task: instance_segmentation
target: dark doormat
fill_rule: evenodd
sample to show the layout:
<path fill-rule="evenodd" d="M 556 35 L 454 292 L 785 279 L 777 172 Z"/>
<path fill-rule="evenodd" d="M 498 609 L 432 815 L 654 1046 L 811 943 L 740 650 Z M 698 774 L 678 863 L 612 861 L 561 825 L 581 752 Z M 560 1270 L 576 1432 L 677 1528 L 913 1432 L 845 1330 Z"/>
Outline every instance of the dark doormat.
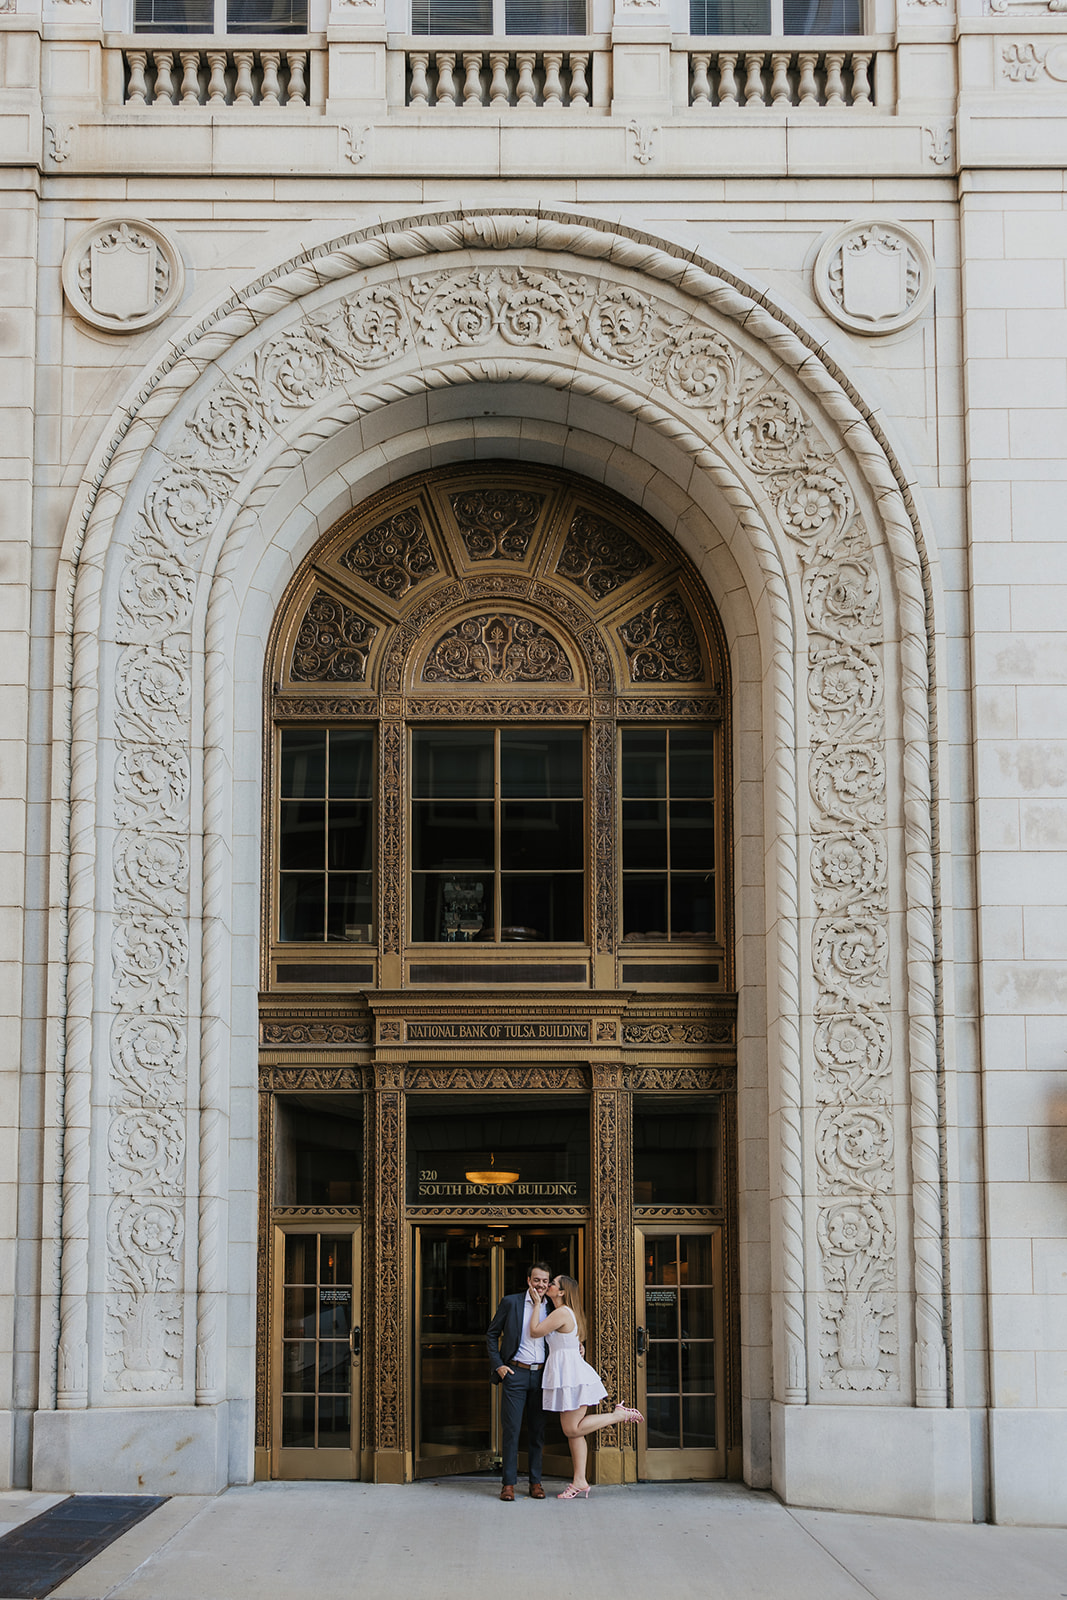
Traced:
<path fill-rule="evenodd" d="M 106 1495 L 102 1496 L 72 1496 L 0 1537 L 0 1595 L 5 1600 L 40 1600 L 167 1499 L 155 1496 Z"/>

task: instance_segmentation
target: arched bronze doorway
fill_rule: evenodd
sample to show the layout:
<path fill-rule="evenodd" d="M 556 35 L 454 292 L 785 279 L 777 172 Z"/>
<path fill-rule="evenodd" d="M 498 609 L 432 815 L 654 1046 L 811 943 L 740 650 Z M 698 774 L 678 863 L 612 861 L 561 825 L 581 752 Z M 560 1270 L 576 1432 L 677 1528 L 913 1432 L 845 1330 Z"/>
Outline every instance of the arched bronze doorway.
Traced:
<path fill-rule="evenodd" d="M 721 630 L 709 597 L 687 559 L 646 516 L 602 487 L 562 472 L 497 463 L 459 466 L 407 480 L 360 507 L 322 538 L 289 585 L 268 650 L 261 1026 L 261 1244 L 257 1468 L 260 1475 L 365 1476 L 387 1481 L 490 1464 L 497 1441 L 480 1332 L 527 1255 L 561 1253 L 583 1279 L 594 1330 L 592 1354 L 612 1395 L 639 1401 L 649 1420 L 637 1440 L 600 1434 L 596 1469 L 601 1481 L 740 1473 L 735 1195 L 735 1014 L 730 913 L 729 678 Z"/>

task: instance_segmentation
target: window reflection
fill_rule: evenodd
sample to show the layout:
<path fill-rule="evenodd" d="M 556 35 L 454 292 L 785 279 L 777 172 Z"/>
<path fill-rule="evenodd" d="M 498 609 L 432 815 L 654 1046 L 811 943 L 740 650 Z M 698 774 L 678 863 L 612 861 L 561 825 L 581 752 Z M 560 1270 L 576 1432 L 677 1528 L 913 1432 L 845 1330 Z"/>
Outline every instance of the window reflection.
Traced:
<path fill-rule="evenodd" d="M 634 1098 L 633 1118 L 634 1136 L 634 1201 L 636 1205 L 717 1206 L 722 1203 L 721 1166 L 721 1114 L 718 1098 L 659 1100 L 639 1095 Z"/>
<path fill-rule="evenodd" d="M 283 729 L 280 735 L 278 864 L 279 870 L 279 941 L 288 942 L 370 943 L 374 935 L 373 890 L 375 743 L 370 729 Z"/>
<path fill-rule="evenodd" d="M 359 1205 L 362 1198 L 363 1104 L 360 1095 L 276 1096 L 276 1163 L 274 1200 L 276 1205 Z M 314 1282 L 313 1275 L 290 1279 L 294 1282 Z M 305 1272 L 315 1263 L 305 1263 Z M 289 1241 L 295 1250 L 297 1241 Z"/>
<path fill-rule="evenodd" d="M 418 729 L 412 732 L 411 869 L 412 937 L 415 941 L 490 942 L 580 941 L 584 935 L 584 873 L 585 843 L 583 758 L 584 738 L 580 729 L 509 728 L 460 730 Z"/>
<path fill-rule="evenodd" d="M 303 34 L 308 30 L 307 0 L 228 0 L 225 9 L 225 29 L 228 33 Z M 134 27 L 137 32 L 212 33 L 216 32 L 214 0 L 135 0 Z"/>
<path fill-rule="evenodd" d="M 626 941 L 714 940 L 717 928 L 715 776 L 715 742 L 711 731 L 624 729 L 621 738 L 623 937 Z"/>

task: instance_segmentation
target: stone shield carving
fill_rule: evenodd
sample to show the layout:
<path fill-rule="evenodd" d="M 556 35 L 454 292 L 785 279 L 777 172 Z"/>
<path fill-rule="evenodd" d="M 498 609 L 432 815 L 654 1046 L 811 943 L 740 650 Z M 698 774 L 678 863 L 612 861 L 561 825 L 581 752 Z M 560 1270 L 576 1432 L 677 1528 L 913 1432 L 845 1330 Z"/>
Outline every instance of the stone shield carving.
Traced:
<path fill-rule="evenodd" d="M 854 333 L 877 335 L 895 333 L 912 325 L 926 308 L 934 288 L 933 264 L 928 251 L 915 234 L 899 225 L 874 219 L 852 223 L 835 231 L 822 245 L 813 270 L 813 289 L 822 308 L 843 327 Z"/>
<path fill-rule="evenodd" d="M 157 325 L 179 304 L 184 288 L 184 265 L 176 245 L 162 230 L 140 218 L 103 218 L 78 235 L 63 258 L 62 277 L 65 296 L 76 314 L 95 328 L 111 333 L 134 334 Z"/>

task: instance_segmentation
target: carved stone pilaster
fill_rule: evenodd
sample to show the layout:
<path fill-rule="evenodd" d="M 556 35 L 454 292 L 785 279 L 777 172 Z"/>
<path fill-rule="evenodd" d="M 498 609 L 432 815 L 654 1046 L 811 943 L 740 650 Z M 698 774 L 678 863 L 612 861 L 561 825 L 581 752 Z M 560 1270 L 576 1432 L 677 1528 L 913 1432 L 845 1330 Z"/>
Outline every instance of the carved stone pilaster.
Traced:
<path fill-rule="evenodd" d="M 402 1085 L 402 1068 L 378 1067 L 368 1107 L 372 1127 L 373 1159 L 370 1169 L 372 1247 L 368 1288 L 372 1285 L 376 1316 L 370 1355 L 371 1376 L 368 1381 L 370 1406 L 366 1432 L 372 1454 L 371 1471 L 375 1482 L 403 1482 L 408 1475 L 407 1464 L 409 1454 L 405 1400 L 408 1382 L 405 1327 L 406 1270 L 405 1265 L 404 1190 L 405 1097 Z"/>
<path fill-rule="evenodd" d="M 402 897 L 401 884 L 403 833 L 402 770 L 403 728 L 399 722 L 383 721 L 381 726 L 380 795 L 381 835 L 379 900 L 381 911 L 381 951 L 383 957 L 399 957 L 400 950 Z"/>
<path fill-rule="evenodd" d="M 592 735 L 593 746 L 592 775 L 593 801 L 592 811 L 594 828 L 593 845 L 594 870 L 592 943 L 598 954 L 614 950 L 617 923 L 615 886 L 616 880 L 615 777 L 615 729 L 613 721 L 593 724 Z"/>
<path fill-rule="evenodd" d="M 626 1070 L 618 1064 L 593 1067 L 592 1117 L 592 1225 L 594 1241 L 594 1273 L 591 1327 L 594 1333 L 594 1361 L 611 1399 L 632 1403 L 635 1391 L 632 1176 L 632 1103 L 629 1091 L 623 1087 Z M 624 1458 L 633 1443 L 614 1427 L 597 1433 L 597 1474 L 599 1482 L 621 1482 L 634 1475 L 625 1471 Z"/>

